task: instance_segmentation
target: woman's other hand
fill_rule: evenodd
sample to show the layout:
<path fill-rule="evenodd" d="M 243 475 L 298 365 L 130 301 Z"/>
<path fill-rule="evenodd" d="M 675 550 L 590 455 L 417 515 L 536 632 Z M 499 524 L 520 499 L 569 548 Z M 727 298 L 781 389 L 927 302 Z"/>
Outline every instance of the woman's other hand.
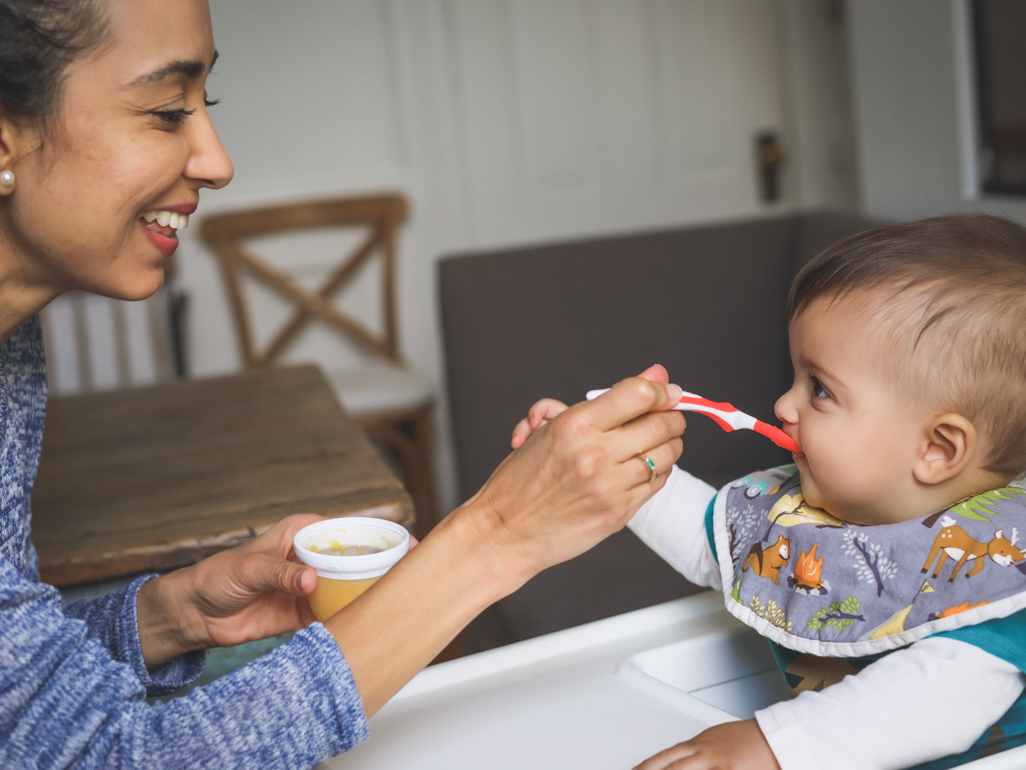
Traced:
<path fill-rule="evenodd" d="M 314 619 L 306 597 L 315 588 L 317 576 L 314 569 L 298 562 L 292 554 L 294 536 L 300 529 L 324 518 L 311 513 L 285 518 L 257 537 L 241 546 L 218 553 L 191 566 L 173 572 L 146 583 L 138 594 L 139 627 L 144 659 L 148 667 L 153 668 L 187 651 L 235 645 L 296 630 L 306 626 Z"/>
<path fill-rule="evenodd" d="M 287 517 L 253 540 L 146 583 L 138 594 L 139 627 L 144 657 L 148 667 L 153 668 L 187 651 L 232 646 L 297 630 L 310 624 L 314 619 L 306 597 L 314 590 L 317 580 L 316 570 L 297 561 L 293 552 L 293 538 L 300 529 L 325 518 L 312 513 Z M 411 537 L 411 549 L 417 541 Z"/>

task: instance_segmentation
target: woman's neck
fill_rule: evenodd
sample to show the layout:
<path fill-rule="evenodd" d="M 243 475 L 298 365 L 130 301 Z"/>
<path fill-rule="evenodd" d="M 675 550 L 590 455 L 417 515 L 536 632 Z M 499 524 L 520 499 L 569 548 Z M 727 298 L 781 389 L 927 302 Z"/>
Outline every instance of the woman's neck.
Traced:
<path fill-rule="evenodd" d="M 11 240 L 0 219 L 0 344 L 6 341 L 15 330 L 63 292 L 46 278 L 38 263 L 27 257 L 25 251 Z"/>

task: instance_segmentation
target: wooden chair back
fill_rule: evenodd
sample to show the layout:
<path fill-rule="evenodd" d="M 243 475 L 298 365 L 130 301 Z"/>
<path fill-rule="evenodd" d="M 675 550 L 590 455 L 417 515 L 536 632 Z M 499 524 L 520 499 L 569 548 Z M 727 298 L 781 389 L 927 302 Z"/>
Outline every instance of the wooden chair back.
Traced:
<path fill-rule="evenodd" d="M 286 204 L 213 216 L 203 220 L 200 231 L 202 237 L 216 252 L 227 284 L 244 365 L 249 369 L 274 364 L 311 320 L 318 318 L 371 353 L 397 363 L 402 363 L 398 342 L 395 290 L 398 232 L 408 213 L 407 199 L 398 193 Z M 245 238 L 305 229 L 332 226 L 366 227 L 369 233 L 327 276 L 317 290 L 311 292 L 285 273 L 254 254 L 242 242 Z M 382 259 L 382 295 L 383 333 L 376 333 L 360 321 L 337 307 L 332 300 L 358 273 L 360 268 L 378 252 Z M 297 306 L 296 311 L 261 350 L 257 348 L 249 305 L 242 284 L 242 271 L 247 271 L 256 279 Z"/>

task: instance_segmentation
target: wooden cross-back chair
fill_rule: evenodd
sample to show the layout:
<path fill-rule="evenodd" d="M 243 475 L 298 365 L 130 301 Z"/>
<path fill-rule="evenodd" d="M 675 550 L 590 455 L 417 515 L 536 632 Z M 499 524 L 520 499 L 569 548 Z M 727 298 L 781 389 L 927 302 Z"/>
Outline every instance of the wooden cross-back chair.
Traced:
<path fill-rule="evenodd" d="M 201 236 L 217 254 L 229 292 L 238 339 L 245 367 L 254 368 L 274 365 L 310 322 L 318 320 L 374 356 L 373 362 L 363 369 L 326 372 L 346 410 L 398 463 L 417 510 L 417 533 L 422 536 L 437 522 L 432 466 L 432 436 L 433 386 L 427 378 L 411 370 L 403 360 L 398 343 L 396 300 L 396 255 L 399 230 L 409 211 L 406 198 L 395 193 L 371 196 L 339 198 L 253 209 L 208 217 L 201 224 Z M 308 229 L 338 227 L 366 229 L 368 235 L 327 274 L 318 290 L 310 291 L 286 273 L 248 250 L 243 242 L 246 238 Z M 338 307 L 332 300 L 376 254 L 381 257 L 382 332 L 376 332 Z M 296 306 L 294 313 L 261 349 L 257 347 L 250 306 L 241 279 L 245 271 Z"/>

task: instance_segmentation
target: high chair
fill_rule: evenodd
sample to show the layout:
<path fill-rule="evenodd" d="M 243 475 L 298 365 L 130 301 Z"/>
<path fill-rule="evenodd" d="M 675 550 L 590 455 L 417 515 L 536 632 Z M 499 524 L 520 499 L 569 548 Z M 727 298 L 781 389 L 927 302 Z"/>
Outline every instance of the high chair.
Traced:
<path fill-rule="evenodd" d="M 372 360 L 360 369 L 325 371 L 344 407 L 353 418 L 398 464 L 417 511 L 417 535 L 424 536 L 436 522 L 435 495 L 432 473 L 432 437 L 433 385 L 426 377 L 409 369 L 399 351 L 395 295 L 397 233 L 408 212 L 407 199 L 398 193 L 371 196 L 329 199 L 254 209 L 208 217 L 201 224 L 200 235 L 216 251 L 228 289 L 243 362 L 248 369 L 273 365 L 310 322 L 316 319 L 372 356 Z M 260 258 L 244 245 L 244 239 L 307 229 L 337 227 L 365 229 L 368 235 L 327 274 L 318 290 L 310 291 L 281 269 Z M 381 256 L 382 333 L 377 333 L 333 303 L 333 299 L 377 253 Z M 261 350 L 255 338 L 252 311 L 241 281 L 244 271 L 297 307 Z"/>

